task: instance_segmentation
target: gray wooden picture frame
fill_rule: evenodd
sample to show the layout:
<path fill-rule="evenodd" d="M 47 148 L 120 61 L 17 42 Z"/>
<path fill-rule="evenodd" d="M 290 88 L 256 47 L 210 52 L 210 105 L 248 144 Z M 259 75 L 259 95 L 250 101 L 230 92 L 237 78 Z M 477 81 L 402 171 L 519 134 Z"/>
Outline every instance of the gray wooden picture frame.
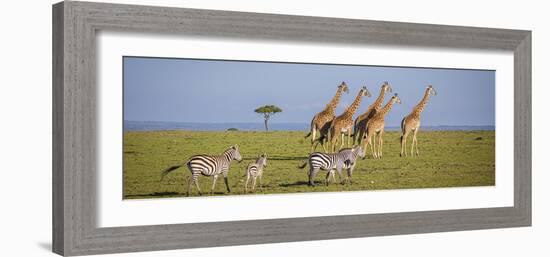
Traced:
<path fill-rule="evenodd" d="M 282 15 L 114 4 L 66 1 L 53 5 L 53 252 L 63 255 L 78 255 L 253 244 L 422 233 L 527 226 L 531 225 L 531 31 L 450 26 Z M 514 207 L 509 207 L 337 216 L 181 224 L 101 228 L 96 225 L 97 148 L 96 137 L 96 33 L 100 30 L 160 33 L 254 39 L 359 44 L 372 44 L 514 51 Z"/>

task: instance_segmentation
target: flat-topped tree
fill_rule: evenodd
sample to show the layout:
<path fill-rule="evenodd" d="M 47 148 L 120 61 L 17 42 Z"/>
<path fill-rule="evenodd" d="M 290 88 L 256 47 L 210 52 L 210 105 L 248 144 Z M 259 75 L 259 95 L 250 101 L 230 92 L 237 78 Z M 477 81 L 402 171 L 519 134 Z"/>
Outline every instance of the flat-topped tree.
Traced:
<path fill-rule="evenodd" d="M 274 105 L 264 105 L 266 106 L 262 106 L 254 110 L 254 112 L 261 114 L 263 114 L 264 119 L 264 123 L 266 131 L 268 131 L 268 121 L 270 118 L 272 116 L 277 113 L 282 112 L 282 109 Z"/>

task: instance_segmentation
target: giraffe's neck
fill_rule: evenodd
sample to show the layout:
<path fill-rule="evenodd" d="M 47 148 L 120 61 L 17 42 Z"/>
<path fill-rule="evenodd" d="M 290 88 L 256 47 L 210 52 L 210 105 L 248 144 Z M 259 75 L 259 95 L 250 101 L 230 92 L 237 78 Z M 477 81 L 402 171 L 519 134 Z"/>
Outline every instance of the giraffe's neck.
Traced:
<path fill-rule="evenodd" d="M 339 87 L 336 93 L 329 103 L 327 105 L 325 109 L 326 111 L 333 114 L 340 100 L 343 90 L 341 87 Z"/>
<path fill-rule="evenodd" d="M 361 102 L 362 97 L 363 93 L 363 91 L 360 91 L 358 95 L 356 97 L 354 101 L 346 110 L 343 115 L 344 115 L 347 117 L 351 117 L 355 113 Z"/>
<path fill-rule="evenodd" d="M 373 108 L 378 109 L 382 106 L 385 94 L 385 90 L 386 89 L 382 88 L 379 95 L 375 101 L 369 107 L 369 109 Z"/>
<path fill-rule="evenodd" d="M 422 99 L 419 103 L 413 110 L 413 114 L 417 116 L 419 116 L 424 109 L 429 99 L 429 92 L 427 89 Z"/>
<path fill-rule="evenodd" d="M 392 99 L 378 112 L 380 116 L 385 117 L 385 116 L 391 109 L 394 103 L 393 99 Z"/>

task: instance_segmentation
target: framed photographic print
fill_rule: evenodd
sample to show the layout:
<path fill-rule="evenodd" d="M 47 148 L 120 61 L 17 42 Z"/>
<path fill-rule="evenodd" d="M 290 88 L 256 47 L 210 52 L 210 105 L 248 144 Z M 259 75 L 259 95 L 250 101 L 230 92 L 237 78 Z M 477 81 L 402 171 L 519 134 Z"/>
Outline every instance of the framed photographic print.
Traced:
<path fill-rule="evenodd" d="M 313 240 L 527 226 L 531 226 L 531 31 L 219 11 L 67 1 L 53 5 L 53 125 L 54 129 L 53 184 L 53 250 L 61 256 Z"/>

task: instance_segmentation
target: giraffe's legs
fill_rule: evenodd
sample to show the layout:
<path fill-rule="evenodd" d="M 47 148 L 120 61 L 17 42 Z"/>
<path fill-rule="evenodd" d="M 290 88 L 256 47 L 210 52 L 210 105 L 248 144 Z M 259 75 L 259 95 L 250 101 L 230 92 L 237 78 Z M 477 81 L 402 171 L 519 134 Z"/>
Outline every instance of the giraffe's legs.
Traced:
<path fill-rule="evenodd" d="M 338 143 L 338 138 L 339 140 L 338 136 L 331 133 L 327 139 L 327 140 L 329 143 L 327 146 L 329 150 L 329 152 L 334 150 L 333 149 L 334 145 Z"/>
<path fill-rule="evenodd" d="M 345 143 L 345 133 L 341 133 L 341 139 L 340 146 L 338 150 L 342 149 Z"/>
<path fill-rule="evenodd" d="M 376 158 L 380 158 L 381 157 L 380 154 L 380 132 L 379 132 L 374 135 L 374 142 L 375 146 Z"/>
<path fill-rule="evenodd" d="M 373 158 L 378 158 L 377 145 L 377 139 L 376 141 L 377 133 L 375 132 L 373 132 L 372 137 L 372 144 L 371 142 L 373 154 Z"/>
<path fill-rule="evenodd" d="M 325 153 L 328 153 L 328 149 L 327 144 L 329 143 L 327 139 L 324 139 L 322 143 L 322 147 L 323 147 Z"/>
<path fill-rule="evenodd" d="M 413 133 L 412 137 L 411 152 L 411 156 L 414 157 L 414 152 L 415 138 L 416 130 L 413 130 L 412 133 Z"/>
<path fill-rule="evenodd" d="M 381 130 L 378 135 L 378 139 L 379 145 L 378 152 L 379 150 L 378 157 L 381 158 L 382 156 L 383 140 L 383 135 L 384 131 L 382 130 Z"/>
<path fill-rule="evenodd" d="M 363 128 L 359 125 L 357 128 L 357 130 L 354 130 L 354 144 L 357 141 L 357 144 L 360 145 L 361 145 L 365 132 L 365 129 Z M 355 140 L 356 138 L 357 140 Z"/>
<path fill-rule="evenodd" d="M 368 149 L 368 145 L 372 146 L 371 147 L 371 153 L 373 158 L 375 158 L 374 146 L 372 142 L 372 134 L 367 131 L 365 146 L 364 147 L 365 151 Z"/>
<path fill-rule="evenodd" d="M 401 151 L 400 155 L 401 157 L 405 156 L 406 158 L 407 154 L 406 149 L 406 144 L 407 138 L 409 134 L 409 131 L 405 129 L 406 130 L 402 132 L 401 141 Z"/>
<path fill-rule="evenodd" d="M 314 152 L 319 144 L 321 144 L 325 152 L 328 152 L 326 144 L 328 143 L 327 137 L 326 135 L 324 136 L 322 132 L 320 132 L 320 136 L 318 140 L 315 140 L 315 143 L 312 144 L 310 153 Z"/>
<path fill-rule="evenodd" d="M 365 136 L 364 135 L 363 141 L 365 142 L 363 148 L 365 152 L 365 154 L 366 156 L 368 152 L 368 148 L 367 148 L 369 144 L 368 141 L 367 137 Z"/>
<path fill-rule="evenodd" d="M 365 141 L 365 149 L 367 149 L 366 152 L 368 149 L 369 144 L 370 146 L 371 155 L 374 157 L 373 154 L 374 153 L 373 150 L 371 135 L 370 136 L 367 132 L 367 134 L 363 140 Z"/>
<path fill-rule="evenodd" d="M 413 140 L 416 150 L 416 156 L 419 156 L 418 144 L 417 139 L 417 135 L 416 137 L 418 130 L 418 128 L 414 131 L 413 136 Z"/>
<path fill-rule="evenodd" d="M 320 142 L 320 140 L 322 136 L 322 132 L 320 131 L 319 130 L 320 136 L 319 140 L 316 140 L 317 129 L 315 125 L 314 126 L 311 132 L 311 137 L 312 135 L 311 142 L 311 152 L 313 152 L 315 151 L 317 147 Z"/>
<path fill-rule="evenodd" d="M 310 153 L 316 152 L 314 151 L 316 150 L 318 145 L 320 144 L 324 147 L 322 148 L 325 149 L 325 145 L 320 141 L 316 141 L 318 142 L 314 142 L 316 143 L 311 145 L 311 151 Z M 321 140 L 320 138 L 319 140 Z"/>
<path fill-rule="evenodd" d="M 354 126 L 353 133 L 353 144 L 356 144 L 354 143 L 359 142 L 360 145 L 359 137 L 358 139 L 359 135 L 359 126 Z"/>
<path fill-rule="evenodd" d="M 332 130 L 332 127 L 331 129 L 329 138 L 330 144 L 329 143 L 328 147 L 332 152 L 334 152 L 336 143 L 338 138 L 336 134 L 334 132 L 337 130 Z"/>
<path fill-rule="evenodd" d="M 331 151 L 334 152 L 336 151 L 337 145 L 339 142 L 339 136 L 335 135 L 333 136 L 333 140 L 331 140 Z"/>
<path fill-rule="evenodd" d="M 311 131 L 311 143 L 314 144 L 315 142 L 317 130 L 315 125 L 314 125 Z"/>
<path fill-rule="evenodd" d="M 351 130 L 352 131 L 350 127 L 348 130 L 348 134 L 347 147 L 350 147 L 351 145 L 351 139 L 352 141 L 351 132 L 352 134 Z"/>
<path fill-rule="evenodd" d="M 378 159 L 382 158 L 381 157 L 381 135 L 380 133 L 382 132 L 379 132 L 375 134 L 377 144 L 376 147 L 376 154 Z"/>
<path fill-rule="evenodd" d="M 310 153 L 314 152 L 317 147 L 319 143 L 319 141 L 317 141 L 313 143 L 312 142 L 311 149 Z M 324 145 L 323 146 L 324 148 Z"/>

